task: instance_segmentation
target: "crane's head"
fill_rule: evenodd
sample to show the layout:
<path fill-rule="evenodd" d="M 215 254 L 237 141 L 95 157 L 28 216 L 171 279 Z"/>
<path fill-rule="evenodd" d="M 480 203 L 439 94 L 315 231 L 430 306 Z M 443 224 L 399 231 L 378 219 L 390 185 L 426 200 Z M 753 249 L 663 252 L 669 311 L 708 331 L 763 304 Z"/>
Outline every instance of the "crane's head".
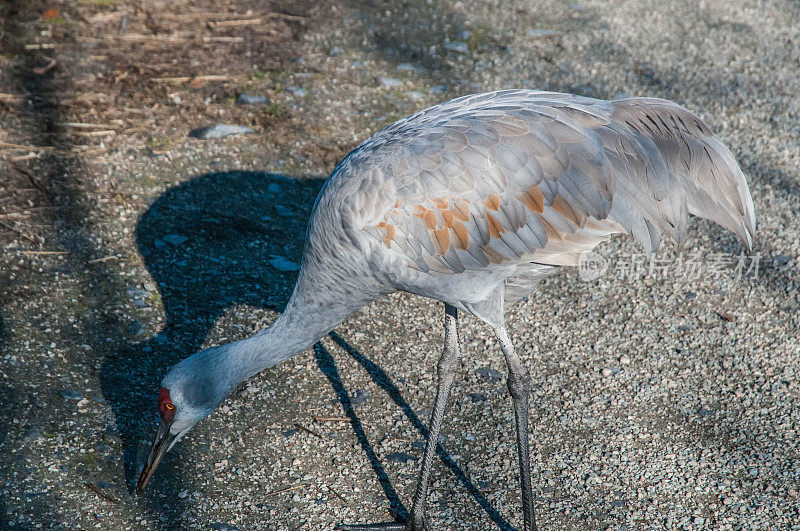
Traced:
<path fill-rule="evenodd" d="M 136 493 L 140 493 L 152 476 L 164 455 L 177 442 L 197 423 L 211 413 L 228 393 L 229 387 L 214 373 L 212 356 L 214 349 L 206 349 L 184 360 L 175 366 L 164 378 L 158 394 L 158 406 L 161 419 L 160 424 L 144 467 L 137 482 Z"/>

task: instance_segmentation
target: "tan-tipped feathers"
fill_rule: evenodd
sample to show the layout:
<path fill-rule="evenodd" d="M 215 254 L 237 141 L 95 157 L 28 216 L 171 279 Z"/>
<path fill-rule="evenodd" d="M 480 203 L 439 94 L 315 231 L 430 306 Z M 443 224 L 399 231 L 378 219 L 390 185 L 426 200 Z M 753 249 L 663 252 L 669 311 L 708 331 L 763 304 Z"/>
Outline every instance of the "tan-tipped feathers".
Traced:
<path fill-rule="evenodd" d="M 489 264 L 520 264 L 534 262 L 556 265 L 573 264 L 581 253 L 617 231 L 632 235 L 649 251 L 658 246 L 664 234 L 680 242 L 685 236 L 687 212 L 706 217 L 735 232 L 750 247 L 755 224 L 753 208 L 747 184 L 733 156 L 698 117 L 675 103 L 646 97 L 607 101 L 556 93 L 518 90 L 468 96 L 427 109 L 389 126 L 359 146 L 338 168 L 332 179 L 369 179 L 381 192 L 368 197 L 352 193 L 341 198 L 356 223 L 410 267 L 440 273 L 483 269 Z"/>

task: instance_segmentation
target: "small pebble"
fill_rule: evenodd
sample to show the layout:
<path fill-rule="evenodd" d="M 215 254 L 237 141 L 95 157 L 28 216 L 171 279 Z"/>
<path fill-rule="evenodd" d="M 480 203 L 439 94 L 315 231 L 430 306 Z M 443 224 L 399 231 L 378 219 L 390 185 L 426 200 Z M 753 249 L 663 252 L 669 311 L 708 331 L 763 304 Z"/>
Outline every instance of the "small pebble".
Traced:
<path fill-rule="evenodd" d="M 387 77 L 381 77 L 380 80 L 381 85 L 388 88 L 395 88 L 400 86 L 404 83 L 400 80 L 395 78 Z"/>
<path fill-rule="evenodd" d="M 84 398 L 83 395 L 73 390 L 65 390 L 61 392 L 61 394 L 64 399 L 78 401 Z"/>
<path fill-rule="evenodd" d="M 531 28 L 526 31 L 526 37 L 533 38 L 549 38 L 556 37 L 562 35 L 562 33 L 558 31 L 550 29 L 535 29 Z"/>
<path fill-rule="evenodd" d="M 486 381 L 493 383 L 499 382 L 503 379 L 503 374 L 496 370 L 489 367 L 482 367 L 475 370 L 477 375 Z"/>
<path fill-rule="evenodd" d="M 238 105 L 264 105 L 269 104 L 269 99 L 265 96 L 262 95 L 256 96 L 245 94 L 239 94 L 234 102 Z"/>
<path fill-rule="evenodd" d="M 226 124 L 215 124 L 215 125 L 198 128 L 191 130 L 189 134 L 190 137 L 207 140 L 208 139 L 217 139 L 232 136 L 246 134 L 257 134 L 257 131 L 245 126 Z"/>
<path fill-rule="evenodd" d="M 444 48 L 449 51 L 461 54 L 469 54 L 469 48 L 467 43 L 461 42 L 448 42 L 450 43 L 445 43 Z"/>
<path fill-rule="evenodd" d="M 279 271 L 284 272 L 290 272 L 297 271 L 301 268 L 298 264 L 281 256 L 275 255 L 271 255 L 268 262 L 271 266 Z"/>
<path fill-rule="evenodd" d="M 412 461 L 415 461 L 417 458 L 407 453 L 403 452 L 394 452 L 386 455 L 386 459 L 391 462 L 405 464 Z"/>

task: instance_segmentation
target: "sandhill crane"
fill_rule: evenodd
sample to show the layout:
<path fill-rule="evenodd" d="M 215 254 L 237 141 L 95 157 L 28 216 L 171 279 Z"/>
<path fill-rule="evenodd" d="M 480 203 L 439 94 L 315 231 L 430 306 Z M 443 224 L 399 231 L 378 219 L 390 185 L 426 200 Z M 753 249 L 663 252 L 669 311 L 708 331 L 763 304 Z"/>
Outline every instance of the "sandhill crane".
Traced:
<path fill-rule="evenodd" d="M 425 501 L 435 447 L 460 354 L 457 321 L 458 309 L 469 313 L 493 327 L 508 365 L 508 386 L 514 409 L 525 530 L 535 529 L 528 437 L 529 374 L 506 331 L 503 309 L 529 295 L 540 280 L 564 266 L 577 265 L 580 255 L 616 233 L 630 234 L 649 252 L 657 248 L 663 235 L 682 243 L 689 213 L 709 219 L 734 232 L 750 250 L 755 224 L 754 209 L 747 183 L 734 157 L 700 118 L 673 102 L 651 98 L 630 98 L 608 101 L 553 92 L 509 90 L 462 97 L 413 114 L 379 131 L 348 154 L 334 170 L 317 198 L 309 224 L 301 271 L 286 309 L 273 325 L 250 338 L 201 351 L 181 361 L 164 377 L 158 398 L 162 421 L 137 485 L 137 493 L 145 487 L 165 452 L 220 403 L 242 381 L 307 349 L 354 312 L 379 297 L 401 290 L 444 302 L 444 351 L 438 363 L 438 384 L 411 514 L 406 522 L 372 528 L 426 530 Z"/>

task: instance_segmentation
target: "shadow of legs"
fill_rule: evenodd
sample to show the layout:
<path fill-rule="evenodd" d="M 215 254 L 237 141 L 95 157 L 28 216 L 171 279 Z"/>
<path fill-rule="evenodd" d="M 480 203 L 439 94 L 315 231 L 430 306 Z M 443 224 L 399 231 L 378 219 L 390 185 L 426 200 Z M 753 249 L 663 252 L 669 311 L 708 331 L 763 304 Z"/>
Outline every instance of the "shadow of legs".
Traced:
<path fill-rule="evenodd" d="M 390 510 L 400 518 L 404 519 L 408 513 L 391 483 L 367 437 L 360 420 L 356 414 L 348 394 L 341 380 L 333 358 L 321 343 L 314 345 L 315 358 L 320 369 L 326 376 L 331 384 L 343 408 L 346 415 L 350 420 L 360 445 L 365 452 L 383 490 L 390 504 Z"/>
<path fill-rule="evenodd" d="M 332 330 L 329 335 L 337 345 L 343 349 L 359 363 L 368 372 L 374 383 L 383 389 L 403 412 L 422 437 L 427 438 L 429 433 L 427 428 L 403 397 L 399 390 L 388 375 L 376 364 L 363 355 Z M 437 444 L 437 454 L 444 463 L 459 480 L 476 501 L 486 512 L 491 520 L 502 530 L 514 530 L 513 526 L 505 520 L 473 483 L 459 466 L 441 447 Z"/>

